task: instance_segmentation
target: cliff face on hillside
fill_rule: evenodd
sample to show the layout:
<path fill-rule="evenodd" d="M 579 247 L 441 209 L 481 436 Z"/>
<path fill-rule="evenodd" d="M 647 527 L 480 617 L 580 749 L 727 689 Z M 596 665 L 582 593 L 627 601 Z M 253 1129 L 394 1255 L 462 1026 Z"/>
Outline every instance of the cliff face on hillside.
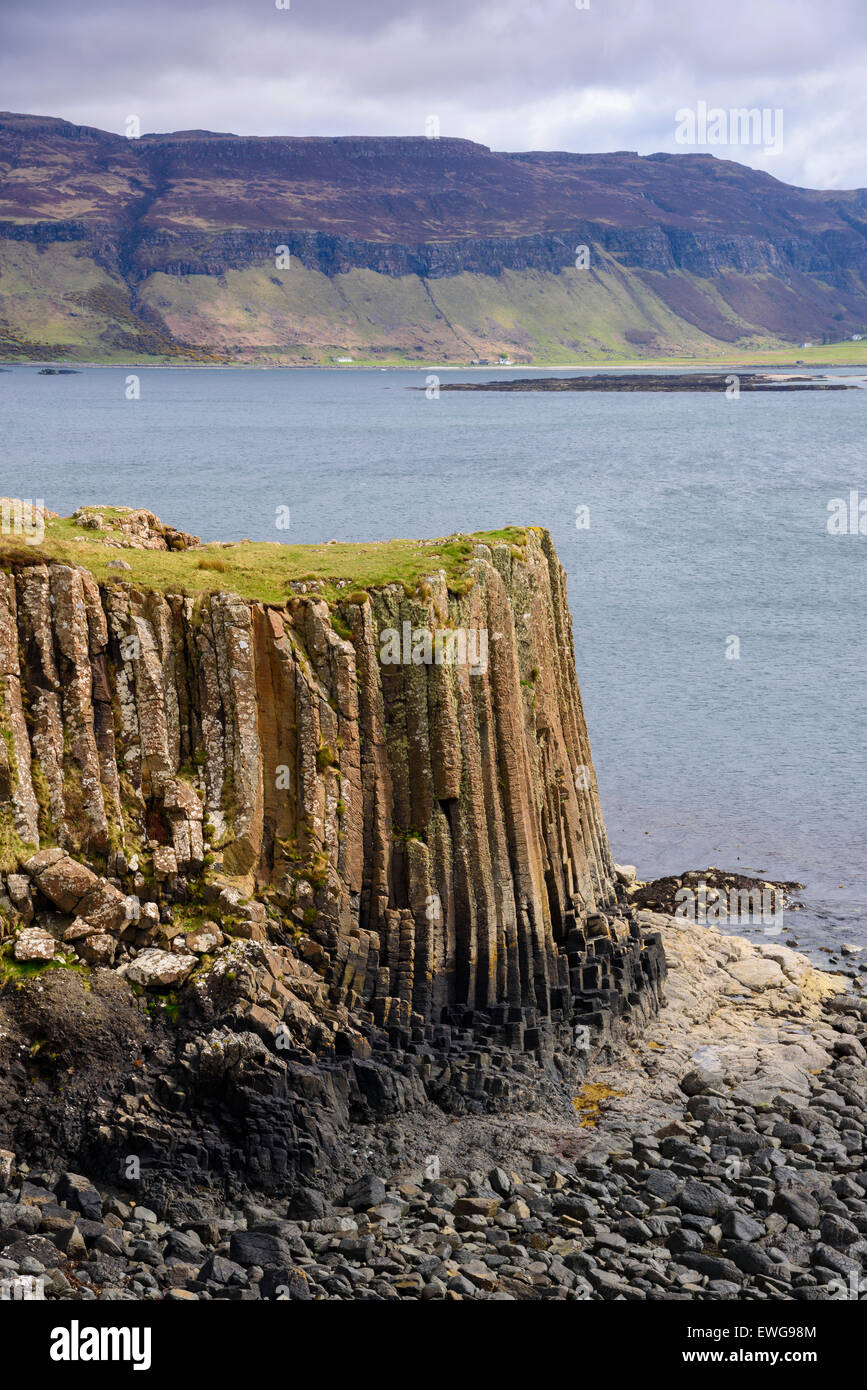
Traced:
<path fill-rule="evenodd" d="M 40 1143 L 82 1147 L 89 1163 L 110 1170 L 120 1152 L 145 1142 L 128 1048 L 160 1058 L 156 1096 L 184 1119 L 166 1120 L 155 1166 L 176 1174 L 184 1139 L 204 1173 L 238 1169 L 239 1181 L 273 1182 L 320 1161 L 339 1116 L 435 1099 L 446 1106 L 505 1104 L 530 1084 L 525 1065 L 584 1069 L 589 1049 L 657 1006 L 662 952 L 618 903 L 575 672 L 564 578 L 547 533 L 529 531 L 525 548 L 478 546 L 467 591 L 455 596 L 439 571 L 409 593 L 399 584 L 350 595 L 332 607 L 312 593 L 296 592 L 278 607 L 218 592 L 196 598 L 138 588 L 121 578 L 100 585 L 81 567 L 18 557 L 0 577 L 0 658 L 3 686 L 0 774 L 6 880 L 0 907 L 6 965 L 54 960 L 37 998 L 15 1006 L 61 1061 L 77 1052 L 65 1109 L 53 1114 Z M 127 1040 L 102 1043 L 99 1078 L 56 1022 L 82 987 L 80 969 Z M 243 1157 L 228 1160 L 227 1113 L 241 1126 Z M 152 1036 L 144 1030 L 128 985 L 151 999 Z M 79 1105 L 97 1103 L 102 1125 L 83 1138 Z M 12 1089 L 27 1082 L 20 1060 L 0 1075 Z M 50 1089 L 53 1067 L 39 1057 L 36 1077 Z M 165 1037 L 174 1008 L 180 1008 L 180 1033 Z M 150 1152 L 159 1123 L 152 1113 L 146 1126 Z M 266 1103 L 268 1123 L 251 1123 Z"/>
<path fill-rule="evenodd" d="M 130 139 L 69 123 L 0 113 L 0 346 L 7 356 L 53 347 L 76 356 L 130 354 L 315 362 L 346 349 L 372 359 L 416 360 L 414 352 L 463 362 L 499 350 L 550 361 L 610 353 L 711 350 L 723 343 L 759 344 L 827 335 L 838 340 L 867 322 L 867 205 L 864 190 L 830 193 L 793 188 L 753 170 L 705 155 L 497 153 L 463 139 L 329 139 L 257 138 L 194 132 Z M 590 267 L 576 269 L 577 247 L 590 247 Z"/>

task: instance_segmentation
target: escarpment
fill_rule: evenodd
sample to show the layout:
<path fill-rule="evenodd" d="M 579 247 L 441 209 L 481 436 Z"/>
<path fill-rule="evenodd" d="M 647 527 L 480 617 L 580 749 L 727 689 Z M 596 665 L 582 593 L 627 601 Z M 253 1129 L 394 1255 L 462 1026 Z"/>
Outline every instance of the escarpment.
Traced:
<path fill-rule="evenodd" d="M 201 1170 L 258 1165 L 255 1091 L 271 1096 L 269 1183 L 323 1150 L 323 1119 L 299 1118 L 292 1067 L 320 1076 L 317 1102 L 332 1114 L 420 1103 L 426 1095 L 450 1106 L 504 1104 L 528 1086 L 533 1067 L 584 1070 L 589 1050 L 647 1015 L 659 1002 L 664 963 L 658 937 L 643 935 L 631 910 L 619 904 L 575 670 L 564 576 L 547 533 L 528 529 L 522 546 L 476 543 L 461 582 L 434 568 L 413 584 L 388 583 L 327 598 L 310 583 L 293 582 L 280 605 L 218 591 L 198 595 L 144 587 L 123 575 L 99 583 L 87 569 L 29 551 L 0 571 L 0 652 L 3 692 L 0 756 L 5 894 L 0 900 L 4 971 L 50 969 L 53 991 L 79 988 L 80 971 L 146 997 L 161 1029 L 170 1018 L 181 1031 L 151 1042 L 162 1057 L 158 1096 L 201 1126 L 204 1102 L 230 1095 L 243 1122 L 246 1158 L 229 1160 L 223 1113 L 220 1140 L 195 1142 Z M 86 1143 L 115 1150 L 142 1124 L 125 1077 L 126 1059 L 100 1101 L 101 1128 Z M 250 1067 L 271 1078 L 266 1086 L 249 1082 Z M 78 978 L 60 986 L 63 965 Z"/>
<path fill-rule="evenodd" d="M 865 318 L 865 192 L 793 188 L 764 173 L 704 154 L 502 152 L 449 136 L 311 138 L 237 136 L 199 131 L 129 138 L 59 120 L 0 113 L 0 358 L 29 359 L 256 362 L 308 365 L 353 357 L 370 363 L 483 362 L 505 354 L 517 362 L 564 363 L 727 355 L 733 344 L 743 350 L 862 336 Z M 27 312 L 15 287 L 28 284 Z M 40 261 L 50 247 L 51 277 Z"/>

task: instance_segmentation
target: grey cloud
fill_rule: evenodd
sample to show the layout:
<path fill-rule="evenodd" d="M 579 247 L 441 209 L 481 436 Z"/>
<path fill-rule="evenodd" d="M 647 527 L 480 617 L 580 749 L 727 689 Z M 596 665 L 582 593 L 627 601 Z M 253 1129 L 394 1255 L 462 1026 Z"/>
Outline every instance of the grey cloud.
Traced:
<path fill-rule="evenodd" d="M 7 108 L 55 115 L 120 131 L 128 114 L 138 114 L 145 130 L 205 128 L 264 134 L 422 133 L 427 114 L 439 115 L 442 133 L 477 138 L 500 149 L 530 148 L 676 150 L 674 112 L 702 100 L 713 106 L 782 108 L 786 141 L 781 155 L 767 156 L 751 146 L 714 150 L 804 184 L 866 185 L 867 159 L 861 137 L 867 112 L 863 78 L 867 57 L 867 14 L 862 0 L 733 0 L 720 7 L 699 7 L 694 0 L 590 0 L 589 10 L 576 9 L 575 0 L 442 0 L 434 5 L 411 0 L 293 0 L 286 11 L 270 0 L 79 0 L 74 6 L 49 0 L 37 7 L 22 4 L 6 9 L 2 21 L 0 80 Z"/>

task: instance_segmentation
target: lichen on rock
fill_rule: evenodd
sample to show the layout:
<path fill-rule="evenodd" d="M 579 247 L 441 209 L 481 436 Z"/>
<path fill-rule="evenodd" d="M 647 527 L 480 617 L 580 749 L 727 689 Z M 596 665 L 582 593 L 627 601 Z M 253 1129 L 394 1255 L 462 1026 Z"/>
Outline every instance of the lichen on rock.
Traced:
<path fill-rule="evenodd" d="M 389 582 L 333 599 L 291 588 L 281 605 L 220 591 L 197 596 L 112 577 L 100 583 L 84 568 L 36 555 L 0 574 L 0 652 L 14 777 L 6 773 L 11 812 L 23 848 L 11 867 L 29 888 L 31 916 L 19 883 L 11 930 L 36 921 L 87 969 L 110 968 L 149 992 L 178 990 L 183 1007 L 258 1035 L 274 1054 L 354 1057 L 363 1104 L 393 1103 L 395 1081 L 384 1084 L 371 1058 L 399 1058 L 431 1092 L 501 1104 L 516 1088 L 510 1058 L 527 1056 L 546 1067 L 562 1056 L 582 1075 L 590 1048 L 631 1030 L 659 1006 L 665 965 L 658 934 L 642 930 L 619 893 L 600 808 L 577 680 L 564 576 L 547 532 L 529 529 L 520 548 L 496 535 L 463 548 L 470 559 L 460 583 L 437 565 L 413 584 Z"/>

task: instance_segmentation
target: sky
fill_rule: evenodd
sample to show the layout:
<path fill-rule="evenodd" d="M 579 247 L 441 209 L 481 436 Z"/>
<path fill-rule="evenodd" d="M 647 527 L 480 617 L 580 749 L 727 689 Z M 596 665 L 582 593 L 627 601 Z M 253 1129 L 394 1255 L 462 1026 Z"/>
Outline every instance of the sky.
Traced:
<path fill-rule="evenodd" d="M 239 0 L 0 0 L 0 105 L 6 110 L 59 117 L 125 134 L 129 116 L 137 117 L 141 132 L 198 129 L 274 135 L 418 135 L 432 132 L 476 140 L 497 150 L 708 151 L 764 170 L 788 182 L 815 188 L 867 187 L 867 0 L 621 0 Z M 766 112 L 763 136 L 744 140 L 727 113 L 745 108 Z M 710 115 L 706 132 L 698 117 L 702 102 Z"/>

